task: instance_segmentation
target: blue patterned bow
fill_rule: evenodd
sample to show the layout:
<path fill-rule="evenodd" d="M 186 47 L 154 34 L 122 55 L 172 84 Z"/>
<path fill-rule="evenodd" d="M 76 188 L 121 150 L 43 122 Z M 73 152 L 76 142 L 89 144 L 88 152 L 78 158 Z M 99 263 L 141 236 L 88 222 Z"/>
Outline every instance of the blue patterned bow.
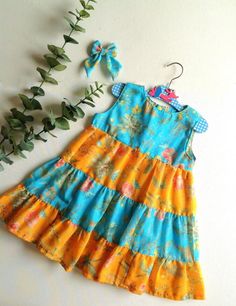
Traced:
<path fill-rule="evenodd" d="M 107 48 L 103 48 L 100 42 L 100 41 L 97 40 L 93 43 L 92 47 L 90 57 L 86 59 L 84 65 L 85 65 L 85 69 L 88 77 L 92 74 L 91 73 L 97 64 L 102 60 L 104 61 L 107 67 L 107 68 L 111 75 L 113 80 L 118 75 L 119 71 L 122 67 L 118 60 L 114 59 L 117 55 L 117 48 L 115 44 L 113 43 L 109 44 Z"/>

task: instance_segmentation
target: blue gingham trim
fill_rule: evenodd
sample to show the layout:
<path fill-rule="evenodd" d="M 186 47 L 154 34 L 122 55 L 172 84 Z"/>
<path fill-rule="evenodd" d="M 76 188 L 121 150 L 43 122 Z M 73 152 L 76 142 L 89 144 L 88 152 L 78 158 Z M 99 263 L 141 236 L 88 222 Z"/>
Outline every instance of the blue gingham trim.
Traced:
<path fill-rule="evenodd" d="M 195 129 L 198 133 L 202 133 L 204 132 L 208 129 L 208 125 L 207 121 L 203 118 L 201 118 L 196 124 L 194 128 L 194 131 Z"/>
<path fill-rule="evenodd" d="M 125 85 L 124 83 L 116 83 L 118 84 L 114 84 L 112 87 L 112 93 L 115 97 L 119 97 L 121 92 L 122 92 L 123 89 Z"/>

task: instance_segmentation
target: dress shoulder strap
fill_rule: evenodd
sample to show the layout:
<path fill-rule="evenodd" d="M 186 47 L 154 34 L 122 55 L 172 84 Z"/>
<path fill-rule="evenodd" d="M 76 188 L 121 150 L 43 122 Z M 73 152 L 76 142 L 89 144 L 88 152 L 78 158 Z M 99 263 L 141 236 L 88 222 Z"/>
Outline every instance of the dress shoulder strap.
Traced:
<path fill-rule="evenodd" d="M 125 83 L 117 83 L 113 85 L 111 90 L 113 95 L 118 98 L 123 90 L 125 86 Z"/>
<path fill-rule="evenodd" d="M 206 121 L 198 111 L 192 107 L 189 106 L 189 111 L 188 113 L 190 121 L 191 126 L 195 132 L 202 133 L 206 131 L 208 127 L 208 125 Z"/>
<path fill-rule="evenodd" d="M 123 99 L 128 100 L 132 97 L 136 97 L 135 98 L 140 100 L 144 99 L 145 95 L 144 91 L 143 90 L 143 86 L 135 83 L 128 82 L 126 83 L 117 83 L 113 85 L 111 90 L 113 95 L 119 99 Z"/>

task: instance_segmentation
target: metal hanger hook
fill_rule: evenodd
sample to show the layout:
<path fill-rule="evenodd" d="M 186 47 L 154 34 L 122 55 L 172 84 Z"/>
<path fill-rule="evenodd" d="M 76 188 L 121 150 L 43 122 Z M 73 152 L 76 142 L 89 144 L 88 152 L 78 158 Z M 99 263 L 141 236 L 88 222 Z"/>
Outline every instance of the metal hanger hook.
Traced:
<path fill-rule="evenodd" d="M 169 88 L 173 80 L 177 79 L 178 78 L 182 75 L 184 70 L 183 65 L 178 62 L 173 62 L 169 64 L 164 65 L 166 66 L 164 67 L 168 67 L 174 64 L 180 65 L 182 69 L 181 73 L 177 76 L 173 78 L 172 78 L 167 87 Z"/>

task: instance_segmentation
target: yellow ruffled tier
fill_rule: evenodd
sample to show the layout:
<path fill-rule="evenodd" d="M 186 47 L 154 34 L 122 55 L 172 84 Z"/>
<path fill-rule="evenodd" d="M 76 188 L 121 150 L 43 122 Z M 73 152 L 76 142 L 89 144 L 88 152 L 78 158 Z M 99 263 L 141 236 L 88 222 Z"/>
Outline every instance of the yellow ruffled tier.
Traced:
<path fill-rule="evenodd" d="M 192 172 L 183 169 L 164 162 L 157 158 L 153 159 L 148 156 L 148 154 L 141 153 L 139 149 L 135 149 L 115 139 L 107 133 L 91 125 L 89 125 L 68 146 L 62 153 L 61 156 L 64 161 L 71 164 L 75 168 L 81 170 L 99 183 L 113 190 L 115 190 L 137 202 L 143 203 L 148 206 L 176 214 L 181 215 L 195 215 L 196 211 L 196 197 L 194 191 L 194 180 Z"/>
<path fill-rule="evenodd" d="M 147 293 L 151 295 L 162 297 L 174 300 L 197 299 L 205 299 L 204 285 L 200 266 L 198 262 L 186 263 L 145 255 L 138 252 L 134 252 L 127 247 L 118 245 L 108 241 L 94 231 L 88 232 L 82 228 L 74 224 L 69 220 L 64 220 L 57 209 L 33 195 L 28 196 L 26 201 L 20 194 L 19 191 L 25 192 L 25 186 L 21 183 L 0 195 L 0 217 L 5 223 L 10 232 L 23 240 L 34 243 L 42 254 L 60 263 L 66 271 L 72 271 L 76 266 L 86 278 L 96 281 L 113 285 L 124 288 L 136 294 Z"/>

